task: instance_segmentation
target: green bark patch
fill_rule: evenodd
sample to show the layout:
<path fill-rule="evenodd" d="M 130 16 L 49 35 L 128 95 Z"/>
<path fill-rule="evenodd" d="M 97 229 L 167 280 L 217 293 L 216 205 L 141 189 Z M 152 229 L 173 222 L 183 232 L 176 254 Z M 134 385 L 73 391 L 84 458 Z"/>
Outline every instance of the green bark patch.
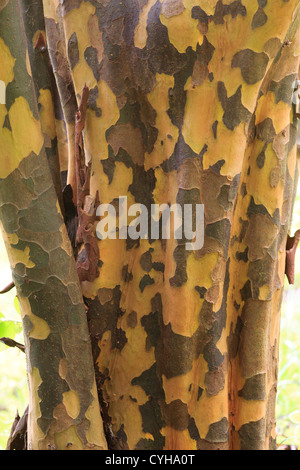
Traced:
<path fill-rule="evenodd" d="M 231 64 L 233 68 L 237 67 L 241 69 L 241 73 L 243 78 L 247 84 L 252 85 L 262 80 L 265 74 L 269 59 L 268 55 L 264 53 L 256 53 L 250 49 L 246 49 L 236 53 L 233 58 Z"/>
<path fill-rule="evenodd" d="M 220 421 L 210 424 L 209 430 L 205 438 L 208 442 L 217 443 L 221 443 L 226 442 L 228 441 L 229 433 L 229 426 L 227 418 L 223 417 Z"/>
<path fill-rule="evenodd" d="M 265 419 L 260 419 L 262 420 L 250 422 L 245 424 L 239 429 L 238 433 L 240 437 L 241 441 L 241 450 L 246 450 L 250 451 L 257 450 L 264 450 L 264 445 L 266 430 L 266 426 Z"/>
<path fill-rule="evenodd" d="M 242 85 L 240 85 L 236 92 L 230 97 L 227 96 L 227 91 L 223 82 L 218 82 L 218 96 L 223 108 L 224 112 L 223 117 L 223 121 L 227 128 L 233 131 L 241 122 L 248 122 L 251 118 L 251 114 L 249 110 L 242 105 L 241 100 L 241 93 Z"/>
<path fill-rule="evenodd" d="M 238 395 L 246 400 L 266 400 L 266 374 L 259 374 L 247 379 L 246 380 L 245 384 L 241 390 L 239 390 Z"/>

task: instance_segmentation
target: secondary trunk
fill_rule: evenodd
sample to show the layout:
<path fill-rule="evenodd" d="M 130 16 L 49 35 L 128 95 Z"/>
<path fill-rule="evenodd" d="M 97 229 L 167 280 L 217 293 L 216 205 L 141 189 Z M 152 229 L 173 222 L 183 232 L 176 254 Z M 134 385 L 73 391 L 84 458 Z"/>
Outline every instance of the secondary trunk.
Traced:
<path fill-rule="evenodd" d="M 0 135 L 1 157 L 0 208 L 1 226 L 8 253 L 22 313 L 28 369 L 28 377 L 30 396 L 28 426 L 28 449 L 46 450 L 63 448 L 88 449 L 107 449 L 98 401 L 91 347 L 86 319 L 86 314 L 70 242 L 61 212 L 46 154 L 51 158 L 51 168 L 55 168 L 56 143 L 52 99 L 46 69 L 40 68 L 37 83 L 43 82 L 44 88 L 40 87 L 36 96 L 27 54 L 32 47 L 27 49 L 25 32 L 18 2 L 10 0 L 0 13 L 0 40 L 1 76 L 7 86 L 6 104 L 0 104 L 1 126 Z"/>
<path fill-rule="evenodd" d="M 7 104 L 0 107 L 3 170 L 0 174 L 1 218 L 7 238 L 12 267 L 23 312 L 29 370 L 41 371 L 31 387 L 30 431 L 35 448 L 40 447 L 36 436 L 43 433 L 43 444 L 54 438 L 56 448 L 67 448 L 55 426 L 64 418 L 55 411 L 72 409 L 69 417 L 83 416 L 87 407 L 76 408 L 72 386 L 66 387 L 62 360 L 69 355 L 71 363 L 89 364 L 88 353 L 78 358 L 72 347 L 81 341 L 81 333 L 70 326 L 70 306 L 77 304 L 76 317 L 85 332 L 89 328 L 99 400 L 109 449 L 272 449 L 275 444 L 275 409 L 280 311 L 286 260 L 286 247 L 297 180 L 297 117 L 292 104 L 299 65 L 299 9 L 297 0 L 252 1 L 192 0 L 70 0 L 21 1 L 27 44 L 22 34 L 22 18 L 12 15 L 17 0 L 0 1 L 0 56 L 6 65 L 0 76 L 7 86 Z M 117 205 L 119 198 L 126 198 L 128 207 L 138 202 L 150 210 L 152 204 L 203 204 L 205 217 L 204 246 L 188 252 L 184 240 L 140 238 L 97 239 L 95 212 L 99 203 Z M 50 175 L 42 148 L 43 140 L 51 163 L 59 159 L 61 178 L 77 206 L 77 245 L 73 238 L 78 277 L 54 194 L 54 186 L 60 196 L 56 164 L 50 163 L 55 182 L 50 185 Z M 41 318 L 43 337 L 34 364 L 31 357 L 32 328 L 27 327 L 32 316 Z M 91 426 L 87 442 L 105 448 L 100 417 Z M 74 365 L 72 372 L 88 395 L 94 383 L 90 365 L 85 378 Z M 53 375 L 63 386 L 58 396 L 50 387 Z M 41 396 L 43 385 L 52 406 L 45 410 Z M 46 342 L 53 333 L 59 340 L 55 348 Z M 32 174 L 37 168 L 42 191 Z M 52 322 L 53 301 L 58 320 Z M 87 323 L 84 314 L 81 292 L 87 309 Z M 37 123 L 39 114 L 44 140 Z M 31 69 L 36 91 L 31 87 Z M 70 399 L 69 405 L 63 400 L 66 393 Z M 68 208 L 73 205 L 69 193 Z M 61 341 L 66 330 L 68 340 Z M 62 204 L 65 220 L 70 224 Z M 51 185 L 51 198 L 46 191 Z"/>

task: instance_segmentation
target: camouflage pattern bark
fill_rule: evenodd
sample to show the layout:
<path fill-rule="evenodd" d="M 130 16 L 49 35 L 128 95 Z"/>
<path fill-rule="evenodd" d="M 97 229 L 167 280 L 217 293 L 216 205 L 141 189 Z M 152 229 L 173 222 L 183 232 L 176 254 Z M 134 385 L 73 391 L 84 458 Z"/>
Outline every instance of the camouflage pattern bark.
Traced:
<path fill-rule="evenodd" d="M 42 58 L 37 57 L 33 47 L 35 40 L 29 27 L 36 24 L 35 20 L 24 25 L 19 3 L 12 0 L 0 4 L 0 41 L 1 77 L 7 86 L 6 104 L 0 104 L 1 125 L 0 138 L 1 155 L 0 186 L 0 202 L 1 226 L 21 307 L 27 359 L 30 396 L 28 426 L 28 449 L 38 450 L 59 449 L 106 449 L 106 445 L 99 405 L 86 314 L 70 243 L 60 208 L 50 167 L 54 170 L 57 163 L 55 122 L 50 84 Z M 35 15 L 40 9 L 36 2 L 32 17 L 29 12 L 25 19 L 36 19 Z M 32 80 L 32 71 L 38 74 Z M 38 23 L 43 24 L 43 14 Z"/>
<path fill-rule="evenodd" d="M 98 190 L 101 203 L 113 203 L 120 197 L 127 196 L 128 204 L 141 203 L 149 208 L 152 203 L 203 203 L 205 208 L 205 240 L 202 250 L 189 252 L 175 240 L 98 240 L 100 277 L 81 283 L 93 351 L 98 395 L 109 449 L 272 449 L 276 438 L 274 414 L 276 391 L 280 310 L 286 260 L 285 250 L 297 180 L 297 122 L 292 103 L 293 85 L 299 69 L 299 9 L 297 0 L 200 0 L 42 0 L 47 48 L 58 92 L 61 113 L 52 87 L 62 177 L 75 188 L 75 117 L 85 85 L 89 88 L 83 144 L 86 162 L 91 164 L 90 197 L 95 198 Z M 19 228 L 5 226 L 5 221 L 18 225 L 20 207 L 16 204 L 1 204 L 5 232 L 14 233 Z M 2 52 L 12 70 L 4 80 L 12 88 L 15 71 L 13 46 L 7 38 Z M 7 154 L 1 189 L 22 165 Z M 13 2 L 5 0 L 0 3 L 3 18 Z M 59 264 L 58 279 L 71 261 L 67 258 Z M 48 198 L 39 207 L 49 223 L 54 221 L 43 206 Z M 17 236 L 34 244 L 37 235 L 32 239 Z M 44 256 L 33 261 L 40 267 Z M 2 133 L 7 122 L 4 112 Z M 50 358 L 57 364 L 57 353 Z M 10 35 L 1 28 L 1 36 Z M 27 31 L 27 38 L 36 35 Z"/>

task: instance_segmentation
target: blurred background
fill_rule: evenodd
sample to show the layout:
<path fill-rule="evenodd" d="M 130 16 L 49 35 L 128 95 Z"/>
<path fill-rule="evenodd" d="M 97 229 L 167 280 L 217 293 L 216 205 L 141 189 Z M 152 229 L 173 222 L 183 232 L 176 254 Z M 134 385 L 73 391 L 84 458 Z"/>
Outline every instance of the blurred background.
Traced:
<path fill-rule="evenodd" d="M 278 381 L 278 389 L 276 413 L 277 417 L 277 445 L 292 445 L 294 450 L 300 447 L 300 314 L 300 244 L 296 256 L 296 268 L 295 284 L 290 287 L 286 279 L 282 308 L 280 347 L 280 359 Z M 28 389 L 27 384 L 25 354 L 17 348 L 10 348 L 0 342 L 0 450 L 5 450 L 12 424 L 17 412 L 21 417 L 28 403 Z M 11 291 L 0 296 L 0 337 L 9 337 L 20 343 L 24 344 L 19 306 L 14 288 Z M 3 240 L 0 235 L 0 290 L 8 285 L 11 281 L 11 273 Z M 299 184 L 295 207 L 291 237 L 300 227 L 300 184 Z"/>

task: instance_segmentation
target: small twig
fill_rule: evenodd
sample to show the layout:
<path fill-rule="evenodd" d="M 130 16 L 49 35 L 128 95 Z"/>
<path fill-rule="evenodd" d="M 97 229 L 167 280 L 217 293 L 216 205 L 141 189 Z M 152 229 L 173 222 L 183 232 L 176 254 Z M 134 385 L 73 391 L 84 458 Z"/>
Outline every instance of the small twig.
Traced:
<path fill-rule="evenodd" d="M 6 286 L 5 288 L 0 291 L 0 294 L 4 294 L 8 292 L 14 288 L 15 286 L 14 282 L 12 280 L 11 283 Z"/>
<path fill-rule="evenodd" d="M 297 230 L 294 236 L 295 237 L 290 237 L 289 235 L 287 239 L 286 250 L 286 261 L 285 274 L 287 275 L 288 281 L 290 285 L 293 285 L 295 281 L 295 257 L 297 248 L 300 238 L 300 230 Z"/>
<path fill-rule="evenodd" d="M 25 346 L 20 343 L 19 343 L 14 340 L 10 338 L 4 337 L 2 337 L 1 339 L 0 337 L 0 341 L 6 345 L 6 346 L 11 347 L 16 347 L 21 350 L 21 351 L 25 353 Z"/>

